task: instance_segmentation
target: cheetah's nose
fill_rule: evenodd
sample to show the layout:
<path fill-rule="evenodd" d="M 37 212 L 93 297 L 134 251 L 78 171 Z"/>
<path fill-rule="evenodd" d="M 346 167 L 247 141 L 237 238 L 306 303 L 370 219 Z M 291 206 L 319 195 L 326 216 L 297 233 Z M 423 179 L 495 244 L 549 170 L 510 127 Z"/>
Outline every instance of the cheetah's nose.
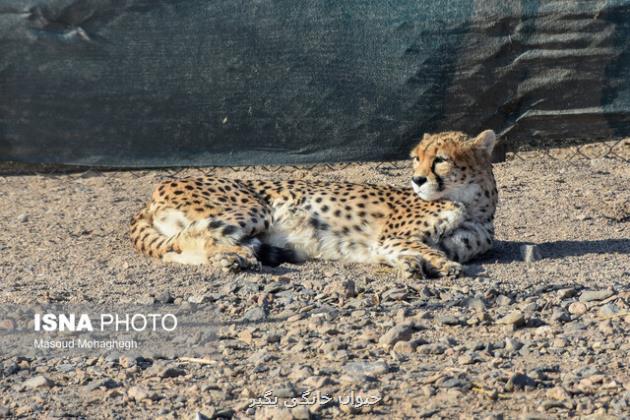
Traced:
<path fill-rule="evenodd" d="M 425 177 L 420 176 L 416 176 L 412 178 L 413 183 L 419 186 L 422 186 L 427 180 L 427 178 Z"/>

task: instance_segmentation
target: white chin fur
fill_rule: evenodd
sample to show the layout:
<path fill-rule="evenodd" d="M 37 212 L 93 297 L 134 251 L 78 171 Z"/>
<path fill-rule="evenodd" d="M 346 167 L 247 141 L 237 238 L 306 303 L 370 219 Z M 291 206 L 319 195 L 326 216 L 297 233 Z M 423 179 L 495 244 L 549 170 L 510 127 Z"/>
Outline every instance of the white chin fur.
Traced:
<path fill-rule="evenodd" d="M 442 196 L 439 192 L 435 191 L 433 185 L 426 183 L 421 186 L 419 186 L 412 181 L 411 180 L 411 184 L 414 191 L 420 198 L 426 201 L 433 201 L 438 199 Z"/>

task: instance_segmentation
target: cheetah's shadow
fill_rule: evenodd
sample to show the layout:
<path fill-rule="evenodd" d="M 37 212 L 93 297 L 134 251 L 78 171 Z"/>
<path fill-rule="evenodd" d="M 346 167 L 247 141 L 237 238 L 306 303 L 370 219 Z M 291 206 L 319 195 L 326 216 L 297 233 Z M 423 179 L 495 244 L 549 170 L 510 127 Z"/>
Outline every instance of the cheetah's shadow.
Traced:
<path fill-rule="evenodd" d="M 580 256 L 590 254 L 630 254 L 630 239 L 607 239 L 603 240 L 566 240 L 554 241 L 536 244 L 540 252 L 542 259 L 559 259 L 572 256 Z M 522 245 L 532 244 L 531 242 L 509 241 L 496 240 L 494 244 L 493 249 L 481 258 L 475 261 L 475 263 L 492 263 L 505 264 L 522 261 L 520 249 Z"/>

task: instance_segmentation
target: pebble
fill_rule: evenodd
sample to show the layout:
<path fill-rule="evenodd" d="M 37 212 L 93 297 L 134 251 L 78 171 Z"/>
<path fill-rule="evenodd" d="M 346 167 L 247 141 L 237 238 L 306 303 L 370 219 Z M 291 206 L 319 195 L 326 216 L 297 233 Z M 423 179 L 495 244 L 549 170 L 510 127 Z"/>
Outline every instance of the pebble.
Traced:
<path fill-rule="evenodd" d="M 607 303 L 609 304 L 602 305 L 599 309 L 598 311 L 599 315 L 604 317 L 613 315 L 619 312 L 619 307 L 616 305 L 612 303 Z"/>
<path fill-rule="evenodd" d="M 128 389 L 127 394 L 130 398 L 136 401 L 140 401 L 149 398 L 149 392 L 147 388 L 143 386 L 137 385 L 139 386 L 133 386 Z"/>
<path fill-rule="evenodd" d="M 417 347 L 416 352 L 420 354 L 442 354 L 446 351 L 446 347 L 444 345 L 437 343 L 430 343 L 432 344 L 421 345 Z"/>
<path fill-rule="evenodd" d="M 413 329 L 411 325 L 397 325 L 388 330 L 384 335 L 379 338 L 379 344 L 383 347 L 388 350 L 392 346 L 399 341 L 406 341 L 410 340 L 413 332 Z"/>
<path fill-rule="evenodd" d="M 522 373 L 514 373 L 509 379 L 505 386 L 505 391 L 512 392 L 518 390 L 524 390 L 527 388 L 535 388 L 537 384 L 535 380 L 528 376 Z"/>
<path fill-rule="evenodd" d="M 497 321 L 500 324 L 508 325 L 512 325 L 516 327 L 524 325 L 525 321 L 525 318 L 522 312 L 518 310 L 514 310 L 502 318 Z"/>
<path fill-rule="evenodd" d="M 161 378 L 172 378 L 185 375 L 186 371 L 185 370 L 173 367 L 168 367 L 164 369 L 157 375 Z"/>
<path fill-rule="evenodd" d="M 550 319 L 551 323 L 555 324 L 559 324 L 567 322 L 571 320 L 571 318 L 569 314 L 562 309 L 560 308 L 555 308 L 553 311 Z"/>
<path fill-rule="evenodd" d="M 211 297 L 207 295 L 193 295 L 188 297 L 187 301 L 190 303 L 196 304 L 200 304 L 207 303 L 212 301 Z"/>
<path fill-rule="evenodd" d="M 356 297 L 357 293 L 355 283 L 349 279 L 345 279 L 347 280 L 334 281 L 324 289 L 324 292 L 328 294 L 336 294 L 344 298 L 351 298 Z"/>
<path fill-rule="evenodd" d="M 0 330 L 8 331 L 12 331 L 15 329 L 16 325 L 14 320 L 10 319 L 2 319 L 4 320 L 0 320 Z"/>
<path fill-rule="evenodd" d="M 308 409 L 307 407 L 302 405 L 302 406 L 293 407 L 291 410 L 291 414 L 295 420 L 308 420 L 311 418 L 311 414 Z"/>
<path fill-rule="evenodd" d="M 27 222 L 29 219 L 29 218 L 28 214 L 20 214 L 19 216 L 18 214 L 17 220 L 18 222 L 23 223 Z"/>
<path fill-rule="evenodd" d="M 266 312 L 263 307 L 259 306 L 251 308 L 250 309 L 246 311 L 243 317 L 243 320 L 253 322 L 259 322 L 264 320 L 268 317 L 267 316 Z"/>
<path fill-rule="evenodd" d="M 558 298 L 562 300 L 571 298 L 577 295 L 579 289 L 572 287 L 571 288 L 567 288 L 559 289 L 557 293 L 558 294 Z"/>
<path fill-rule="evenodd" d="M 529 263 L 540 260 L 542 258 L 541 254 L 540 249 L 537 245 L 530 244 L 520 245 L 520 252 L 522 260 Z"/>
<path fill-rule="evenodd" d="M 116 388 L 121 386 L 121 384 L 110 378 L 106 378 L 104 379 L 96 380 L 85 386 L 84 389 L 89 392 L 99 389 L 99 388 L 110 389 Z"/>
<path fill-rule="evenodd" d="M 249 345 L 251 345 L 253 341 L 253 335 L 251 331 L 247 329 L 242 331 L 238 334 L 238 339 Z"/>
<path fill-rule="evenodd" d="M 155 298 L 155 299 L 157 303 L 164 304 L 169 304 L 173 303 L 174 299 L 170 292 L 169 291 L 165 291 L 161 293 Z"/>
<path fill-rule="evenodd" d="M 52 381 L 45 376 L 41 375 L 37 375 L 24 381 L 22 384 L 24 387 L 32 389 L 46 387 L 50 387 L 54 385 Z"/>
<path fill-rule="evenodd" d="M 399 341 L 394 345 L 392 350 L 399 353 L 411 353 L 415 352 L 417 345 L 418 344 L 414 341 Z"/>
<path fill-rule="evenodd" d="M 390 369 L 387 363 L 381 360 L 373 362 L 367 361 L 355 361 L 347 363 L 342 367 L 345 373 L 352 375 L 361 374 L 359 375 L 378 376 L 387 373 Z"/>
<path fill-rule="evenodd" d="M 440 321 L 441 321 L 442 324 L 449 326 L 457 326 L 462 324 L 462 321 L 458 318 L 454 316 L 448 315 L 441 317 Z"/>
<path fill-rule="evenodd" d="M 495 299 L 495 304 L 499 306 L 507 306 L 511 304 L 512 302 L 512 300 L 508 297 L 504 295 L 498 295 Z"/>
<path fill-rule="evenodd" d="M 558 386 L 551 388 L 546 391 L 546 396 L 549 398 L 560 401 L 567 401 L 571 399 L 571 398 L 568 392 L 563 388 L 559 386 Z"/>
<path fill-rule="evenodd" d="M 609 298 L 615 293 L 611 290 L 588 290 L 583 292 L 582 292 L 579 298 L 580 301 L 583 302 L 600 301 Z"/>
<path fill-rule="evenodd" d="M 517 340 L 509 337 L 508 336 L 505 340 L 505 350 L 509 352 L 516 352 L 520 350 L 523 346 L 524 344 Z"/>
<path fill-rule="evenodd" d="M 586 313 L 588 309 L 586 305 L 582 302 L 574 302 L 569 305 L 568 310 L 569 313 L 575 315 L 579 316 L 584 314 Z"/>

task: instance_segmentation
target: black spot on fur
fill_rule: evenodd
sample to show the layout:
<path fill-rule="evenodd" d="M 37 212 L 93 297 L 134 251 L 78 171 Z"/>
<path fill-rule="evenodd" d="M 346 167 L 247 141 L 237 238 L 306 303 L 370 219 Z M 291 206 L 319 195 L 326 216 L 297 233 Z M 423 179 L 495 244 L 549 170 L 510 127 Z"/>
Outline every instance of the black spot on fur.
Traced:
<path fill-rule="evenodd" d="M 215 220 L 210 222 L 208 228 L 211 229 L 216 229 L 222 227 L 224 224 L 225 223 L 219 220 Z"/>
<path fill-rule="evenodd" d="M 222 231 L 223 234 L 227 236 L 228 236 L 236 232 L 237 230 L 237 228 L 236 227 L 232 225 L 227 225 Z"/>

